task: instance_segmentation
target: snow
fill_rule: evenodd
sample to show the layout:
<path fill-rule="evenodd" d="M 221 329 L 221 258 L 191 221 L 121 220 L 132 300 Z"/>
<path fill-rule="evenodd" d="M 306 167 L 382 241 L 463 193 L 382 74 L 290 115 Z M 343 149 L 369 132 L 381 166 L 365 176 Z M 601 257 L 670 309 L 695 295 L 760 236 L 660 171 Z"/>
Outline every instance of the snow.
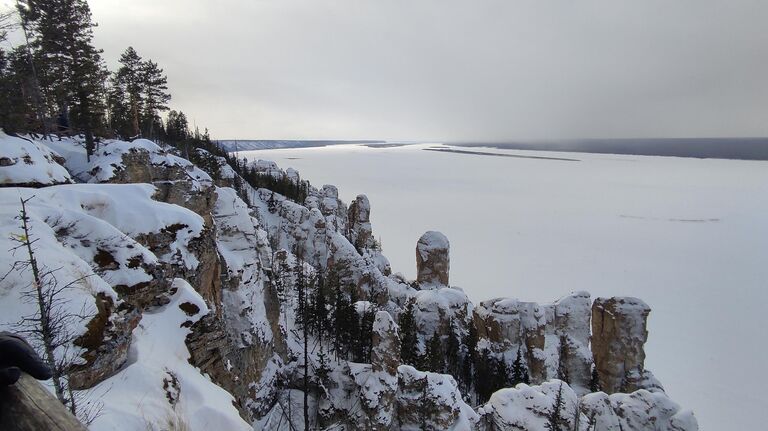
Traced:
<path fill-rule="evenodd" d="M 94 431 L 119 429 L 124 430 L 136 430 L 187 429 L 191 431 L 216 429 L 221 430 L 252 430 L 251 426 L 244 422 L 232 404 L 233 400 L 231 395 L 213 383 L 188 362 L 190 355 L 184 341 L 190 330 L 188 326 L 209 312 L 204 300 L 189 284 L 180 279 L 175 279 L 174 286 L 177 290 L 169 304 L 150 312 L 145 312 L 139 325 L 134 331 L 128 365 L 116 375 L 101 383 L 93 391 L 105 394 L 101 399 L 104 403 L 103 413 L 89 428 Z M 200 310 L 190 317 L 179 306 L 186 303 L 196 306 Z"/>
<path fill-rule="evenodd" d="M 137 139 L 130 142 L 115 140 L 107 140 L 101 143 L 88 163 L 84 146 L 77 138 L 65 138 L 60 140 L 48 141 L 40 141 L 40 143 L 52 149 L 63 156 L 66 160 L 66 168 L 70 171 L 80 180 L 84 182 L 95 183 L 108 182 L 120 171 L 125 168 L 123 161 L 123 156 L 142 153 L 148 153 L 150 164 L 155 167 L 165 167 L 174 166 L 183 169 L 193 181 L 193 185 L 198 189 L 202 187 L 201 183 L 210 184 L 212 180 L 209 175 L 185 159 L 169 153 L 153 142 L 145 139 Z"/>
<path fill-rule="evenodd" d="M 595 429 L 610 431 L 642 431 L 650 429 L 665 431 L 694 430 L 698 428 L 698 423 L 691 410 L 681 410 L 679 405 L 671 400 L 663 393 L 640 390 L 630 394 L 621 393 L 609 395 L 602 392 L 588 394 L 581 399 L 581 408 L 588 420 L 594 414 L 594 420 Z"/>
<path fill-rule="evenodd" d="M 20 198 L 27 199 L 36 195 L 27 205 L 30 235 L 34 242 L 34 252 L 42 271 L 52 271 L 59 288 L 74 282 L 73 288 L 62 290 L 60 298 L 61 311 L 65 314 L 83 316 L 83 319 L 73 319 L 67 327 L 73 336 L 85 334 L 87 321 L 97 312 L 94 296 L 100 293 L 117 300 L 117 295 L 106 281 L 94 273 L 88 262 L 81 257 L 82 252 L 68 247 L 57 239 L 57 234 L 47 222 L 55 212 L 56 201 L 44 195 L 48 189 L 0 188 L 0 248 L 6 257 L 0 260 L 0 273 L 4 277 L 0 283 L 0 330 L 17 331 L 15 325 L 24 317 L 32 316 L 37 310 L 37 305 L 25 297 L 25 292 L 30 292 L 32 280 L 31 271 L 11 270 L 14 262 L 29 259 L 24 249 L 12 251 L 19 244 L 12 239 L 19 238 L 22 233 L 19 220 L 15 218 L 21 209 Z M 80 349 L 67 346 L 56 351 L 57 358 L 74 358 L 80 354 Z M 94 229 L 97 243 L 101 238 L 99 234 L 107 230 L 104 226 L 91 220 L 81 220 Z"/>
<path fill-rule="evenodd" d="M 768 361 L 768 348 L 754 341 L 763 338 L 762 330 L 768 322 L 761 305 L 767 302 L 768 254 L 764 241 L 768 234 L 768 199 L 768 166 L 767 162 L 596 154 L 498 150 L 493 152 L 575 158 L 575 162 L 467 155 L 424 151 L 430 145 L 378 148 L 354 145 L 242 152 L 239 156 L 275 160 L 281 167 L 293 167 L 314 184 L 336 184 L 342 200 L 349 201 L 364 192 L 374 205 L 371 217 L 393 269 L 415 279 L 414 246 L 421 234 L 430 229 L 444 232 L 451 242 L 451 283 L 462 286 L 474 303 L 493 297 L 514 297 L 546 303 L 570 291 L 588 290 L 595 296 L 629 296 L 641 298 L 653 309 L 648 319 L 647 366 L 660 378 L 672 399 L 693 410 L 706 429 L 753 429 L 763 427 L 760 412 L 766 407 L 762 390 L 768 383 L 759 365 Z M 754 385 L 734 387 L 733 381 L 753 381 Z"/>
<path fill-rule="evenodd" d="M 448 239 L 443 233 L 434 231 L 428 231 L 421 236 L 418 242 L 417 248 L 423 260 L 427 260 L 431 252 L 438 250 L 448 250 L 450 246 Z"/>
<path fill-rule="evenodd" d="M 72 179 L 66 169 L 57 163 L 52 152 L 45 146 L 29 140 L 10 136 L 0 130 L 0 185 L 4 186 L 15 185 L 22 185 L 40 186 L 58 184 L 71 183 Z"/>
<path fill-rule="evenodd" d="M 204 222 L 202 217 L 182 207 L 151 200 L 156 190 L 153 186 L 146 184 L 79 184 L 49 187 L 35 191 L 35 195 L 40 202 L 49 203 L 65 210 L 81 212 L 105 221 L 133 239 L 138 236 L 161 232 L 166 228 L 172 230 L 179 227 L 171 244 L 170 256 L 158 256 L 161 260 L 172 261 L 180 261 L 186 268 L 195 269 L 198 264 L 197 258 L 189 251 L 188 244 L 202 233 Z"/>

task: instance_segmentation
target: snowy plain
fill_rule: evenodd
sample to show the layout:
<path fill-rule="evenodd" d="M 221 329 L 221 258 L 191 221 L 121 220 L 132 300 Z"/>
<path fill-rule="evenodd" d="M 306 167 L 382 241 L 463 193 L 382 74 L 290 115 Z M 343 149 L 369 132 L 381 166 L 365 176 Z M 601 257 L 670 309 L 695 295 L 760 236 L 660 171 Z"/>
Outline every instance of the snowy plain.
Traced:
<path fill-rule="evenodd" d="M 548 303 L 572 291 L 587 290 L 594 296 L 639 296 L 651 306 L 646 366 L 662 381 L 670 397 L 695 413 L 703 429 L 762 429 L 768 404 L 768 379 L 762 365 L 768 362 L 765 331 L 768 321 L 764 308 L 768 300 L 768 162 L 601 154 L 543 152 L 479 148 L 472 151 L 517 156 L 553 157 L 572 160 L 557 160 L 432 151 L 427 148 L 458 149 L 434 143 L 393 147 L 353 145 L 240 152 L 240 158 L 274 160 L 283 168 L 294 167 L 315 186 L 338 185 L 340 196 L 347 204 L 359 193 L 370 198 L 372 227 L 395 271 L 415 279 L 415 242 L 427 230 L 442 231 L 451 242 L 450 284 L 463 288 L 474 302 L 496 297 L 511 297 Z"/>

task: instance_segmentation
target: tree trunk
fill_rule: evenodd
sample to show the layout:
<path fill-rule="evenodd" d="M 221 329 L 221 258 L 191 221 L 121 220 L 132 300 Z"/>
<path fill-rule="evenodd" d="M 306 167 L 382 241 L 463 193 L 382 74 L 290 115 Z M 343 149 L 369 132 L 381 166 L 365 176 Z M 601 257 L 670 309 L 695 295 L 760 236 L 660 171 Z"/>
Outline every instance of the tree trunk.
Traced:
<path fill-rule="evenodd" d="M 36 431 L 40 430 L 63 431 L 87 431 L 85 427 L 55 398 L 39 383 L 33 378 L 23 373 L 20 379 L 15 385 L 0 387 L 0 429 L 7 431 Z"/>

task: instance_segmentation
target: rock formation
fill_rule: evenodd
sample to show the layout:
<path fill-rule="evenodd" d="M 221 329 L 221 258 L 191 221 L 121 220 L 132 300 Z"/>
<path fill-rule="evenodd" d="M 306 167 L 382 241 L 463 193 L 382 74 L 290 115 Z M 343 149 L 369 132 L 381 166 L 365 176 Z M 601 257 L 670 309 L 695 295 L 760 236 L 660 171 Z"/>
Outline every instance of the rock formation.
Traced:
<path fill-rule="evenodd" d="M 628 297 L 614 297 L 610 298 L 596 298 L 592 307 L 592 351 L 602 390 L 610 394 L 618 392 L 631 392 L 640 388 L 645 374 L 644 364 L 645 356 L 644 345 L 648 336 L 646 323 L 650 308 L 640 299 Z"/>
<path fill-rule="evenodd" d="M 449 269 L 450 265 L 449 254 L 450 245 L 448 240 L 442 233 L 434 231 L 427 232 L 418 240 L 416 248 L 417 278 L 420 288 L 425 289 L 432 288 L 437 285 L 448 286 L 449 280 Z"/>
<path fill-rule="evenodd" d="M 348 213 L 349 227 L 349 240 L 361 254 L 366 249 L 372 248 L 375 243 L 372 233 L 372 229 L 370 221 L 370 204 L 366 195 L 358 195 L 354 201 L 350 204 Z"/>
<path fill-rule="evenodd" d="M 367 415 L 368 422 L 371 430 L 390 430 L 396 413 L 396 394 L 398 386 L 398 367 L 400 363 L 400 341 L 397 331 L 397 325 L 387 311 L 378 311 L 373 324 L 372 335 L 371 372 L 361 391 L 361 403 Z"/>

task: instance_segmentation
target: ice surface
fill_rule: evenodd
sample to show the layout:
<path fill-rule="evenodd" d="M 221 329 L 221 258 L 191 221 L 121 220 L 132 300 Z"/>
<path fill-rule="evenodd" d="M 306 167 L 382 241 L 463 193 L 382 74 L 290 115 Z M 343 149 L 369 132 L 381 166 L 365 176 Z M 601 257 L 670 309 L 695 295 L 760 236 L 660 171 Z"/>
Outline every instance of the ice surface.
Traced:
<path fill-rule="evenodd" d="M 414 244 L 426 230 L 441 230 L 451 241 L 451 284 L 460 285 L 476 304 L 492 297 L 511 297 L 547 303 L 572 291 L 587 290 L 594 296 L 630 296 L 642 298 L 651 308 L 646 366 L 662 381 L 670 397 L 695 412 L 704 429 L 754 429 L 763 427 L 760 412 L 767 406 L 761 390 L 768 382 L 760 364 L 768 362 L 768 349 L 759 341 L 768 322 L 761 305 L 767 302 L 768 250 L 764 242 L 768 235 L 768 166 L 767 162 L 596 154 L 493 150 L 513 154 L 559 156 L 581 160 L 576 162 L 481 156 L 423 151 L 428 144 L 393 148 L 373 148 L 358 146 L 270 150 L 239 155 L 276 161 L 282 167 L 293 167 L 314 184 L 336 184 L 342 200 L 349 202 L 364 192 L 373 204 L 372 220 L 393 270 L 415 279 Z M 733 384 L 745 381 L 755 382 L 747 386 Z"/>

